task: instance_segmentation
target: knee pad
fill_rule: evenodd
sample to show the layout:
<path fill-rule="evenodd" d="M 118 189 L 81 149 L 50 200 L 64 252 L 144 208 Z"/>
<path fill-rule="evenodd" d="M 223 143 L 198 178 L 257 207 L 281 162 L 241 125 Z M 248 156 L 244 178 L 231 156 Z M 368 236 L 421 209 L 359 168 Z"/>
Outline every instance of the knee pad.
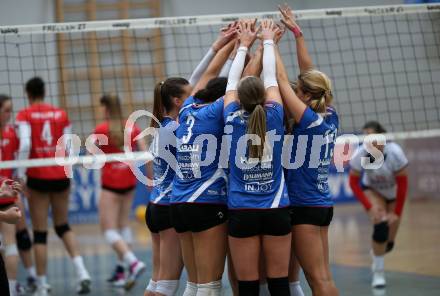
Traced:
<path fill-rule="evenodd" d="M 386 253 L 390 252 L 392 251 L 394 247 L 394 243 L 393 241 L 389 241 L 387 244 L 386 249 Z"/>
<path fill-rule="evenodd" d="M 288 277 L 272 278 L 267 278 L 268 287 L 270 294 L 270 295 L 274 295 L 285 296 L 290 295 L 290 291 Z"/>
<path fill-rule="evenodd" d="M 15 244 L 9 244 L 11 245 L 6 245 L 4 249 L 4 253 L 5 257 L 12 256 L 18 256 L 18 252 L 17 245 Z"/>
<path fill-rule="evenodd" d="M 197 287 L 197 295 L 204 296 L 214 296 L 221 295 L 221 291 L 222 285 L 221 281 L 213 281 L 215 282 L 211 282 L 203 284 L 198 284 Z"/>
<path fill-rule="evenodd" d="M 130 227 L 125 227 L 121 229 L 120 228 L 120 233 L 122 237 L 123 240 L 128 244 L 132 244 L 133 242 L 133 236 L 132 231 Z"/>
<path fill-rule="evenodd" d="M 112 245 L 116 242 L 123 239 L 122 238 L 121 235 L 114 229 L 109 229 L 105 231 L 104 234 L 106 241 L 111 245 Z"/>
<path fill-rule="evenodd" d="M 18 249 L 22 251 L 27 251 L 31 249 L 32 245 L 31 239 L 30 238 L 29 233 L 27 229 L 24 229 L 17 232 L 16 233 L 16 238 Z"/>
<path fill-rule="evenodd" d="M 47 231 L 35 231 L 34 229 L 34 244 L 47 244 Z"/>
<path fill-rule="evenodd" d="M 192 282 L 187 281 L 186 286 L 186 287 L 182 296 L 196 296 L 197 292 L 197 284 Z"/>
<path fill-rule="evenodd" d="M 251 281 L 240 281 L 239 279 L 238 284 L 239 296 L 244 296 L 259 295 L 259 292 L 260 284 L 259 280 Z"/>
<path fill-rule="evenodd" d="M 389 234 L 389 227 L 387 222 L 386 221 L 374 225 L 374 229 L 372 238 L 373 240 L 374 241 L 378 243 L 383 243 L 387 242 Z"/>
<path fill-rule="evenodd" d="M 156 291 L 157 283 L 157 282 L 151 279 L 150 279 L 148 284 L 145 290 L 147 291 L 154 292 Z"/>
<path fill-rule="evenodd" d="M 156 282 L 156 287 L 155 292 L 166 296 L 174 296 L 177 290 L 179 285 L 179 281 L 177 280 L 160 280 Z"/>
<path fill-rule="evenodd" d="M 66 232 L 72 231 L 71 230 L 70 226 L 66 223 L 66 224 L 59 225 L 54 227 L 55 229 L 55 231 L 59 238 L 62 238 Z"/>

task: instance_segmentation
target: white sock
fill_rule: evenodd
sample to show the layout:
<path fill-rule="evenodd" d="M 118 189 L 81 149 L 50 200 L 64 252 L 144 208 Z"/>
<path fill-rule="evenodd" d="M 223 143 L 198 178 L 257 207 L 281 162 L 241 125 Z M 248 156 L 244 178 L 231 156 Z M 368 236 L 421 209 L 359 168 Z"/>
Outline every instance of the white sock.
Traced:
<path fill-rule="evenodd" d="M 197 292 L 196 296 L 217 296 L 221 295 L 221 291 L 222 287 L 221 281 L 213 281 L 215 282 L 211 282 L 203 284 L 198 284 L 197 287 Z"/>
<path fill-rule="evenodd" d="M 196 296 L 198 288 L 196 283 L 190 282 L 188 281 L 186 285 L 186 287 L 184 291 L 183 296 Z"/>
<path fill-rule="evenodd" d="M 289 283 L 290 295 L 293 296 L 304 296 L 304 294 L 300 285 L 300 281 L 294 281 L 296 282 L 291 282 Z"/>
<path fill-rule="evenodd" d="M 86 269 L 84 264 L 83 259 L 81 256 L 77 256 L 72 258 L 73 263 L 76 270 L 77 276 L 81 279 L 90 278 L 90 277 L 87 270 Z"/>
<path fill-rule="evenodd" d="M 156 287 L 155 291 L 157 295 L 158 294 L 168 296 L 174 296 L 178 288 L 179 284 L 179 280 L 160 280 L 156 282 Z"/>
<path fill-rule="evenodd" d="M 128 264 L 128 266 L 130 266 L 134 263 L 138 261 L 137 257 L 135 256 L 133 252 L 129 251 L 127 252 L 123 255 L 123 259 L 126 264 Z"/>
<path fill-rule="evenodd" d="M 270 291 L 269 293 L 268 284 L 266 283 L 262 283 L 264 284 L 260 284 L 260 288 L 259 295 L 262 296 L 270 296 Z"/>
<path fill-rule="evenodd" d="M 16 287 L 17 281 L 15 280 L 8 280 L 10 295 L 12 296 L 16 296 Z"/>
<path fill-rule="evenodd" d="M 35 266 L 30 266 L 32 267 L 26 268 L 29 278 L 30 277 L 35 278 L 37 277 L 36 272 Z"/>
<path fill-rule="evenodd" d="M 121 229 L 120 230 L 121 237 L 122 237 L 125 242 L 129 245 L 131 245 L 133 242 L 133 236 L 131 228 L 127 226 Z"/>
<path fill-rule="evenodd" d="M 378 256 L 374 255 L 373 258 L 373 262 L 374 270 L 372 271 L 383 271 L 384 269 L 384 256 Z"/>
<path fill-rule="evenodd" d="M 154 292 L 156 291 L 157 283 L 157 282 L 151 279 L 150 279 L 148 284 L 145 290 L 147 291 Z"/>
<path fill-rule="evenodd" d="M 46 275 L 42 275 L 44 276 L 37 276 L 37 285 L 40 286 L 46 286 L 47 284 L 47 279 Z"/>

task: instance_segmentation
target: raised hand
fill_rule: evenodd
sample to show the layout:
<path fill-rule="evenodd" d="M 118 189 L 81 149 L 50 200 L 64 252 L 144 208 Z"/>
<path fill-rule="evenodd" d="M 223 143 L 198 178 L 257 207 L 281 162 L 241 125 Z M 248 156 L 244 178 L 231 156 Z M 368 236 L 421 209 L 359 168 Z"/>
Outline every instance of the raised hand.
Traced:
<path fill-rule="evenodd" d="M 290 7 L 286 4 L 282 5 L 278 6 L 280 13 L 281 11 L 282 17 L 281 21 L 290 31 L 294 31 L 296 27 L 297 28 L 299 29 L 299 27 L 297 23 L 296 22 L 293 12 Z"/>
<path fill-rule="evenodd" d="M 240 42 L 240 46 L 244 46 L 250 48 L 256 39 L 259 28 L 257 29 L 255 25 L 256 21 L 254 20 L 245 20 L 239 22 L 237 31 Z"/>
<path fill-rule="evenodd" d="M 218 51 L 230 41 L 236 34 L 238 23 L 237 21 L 234 22 L 229 24 L 228 26 L 221 28 L 219 35 L 216 40 L 212 45 L 212 49 L 217 52 Z"/>
<path fill-rule="evenodd" d="M 266 19 L 261 22 L 261 26 L 262 30 L 261 33 L 263 40 L 274 40 L 276 34 L 276 30 L 278 30 L 278 28 L 274 22 L 275 21 L 268 19 Z"/>
<path fill-rule="evenodd" d="M 285 31 L 285 26 L 282 26 L 278 24 L 276 26 L 274 41 L 277 45 L 283 36 L 286 30 Z"/>

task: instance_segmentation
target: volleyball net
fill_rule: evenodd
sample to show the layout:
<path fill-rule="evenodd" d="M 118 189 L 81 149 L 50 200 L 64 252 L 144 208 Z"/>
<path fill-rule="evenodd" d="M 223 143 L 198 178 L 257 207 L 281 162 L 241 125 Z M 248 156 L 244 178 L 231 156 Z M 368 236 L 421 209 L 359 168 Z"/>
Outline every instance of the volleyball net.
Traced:
<path fill-rule="evenodd" d="M 244 18 L 280 18 L 279 12 L 264 12 L 259 13 L 120 20 L 13 26 L 0 26 L 0 93 L 12 96 L 14 115 L 28 104 L 23 86 L 30 77 L 39 76 L 46 82 L 46 101 L 67 110 L 74 131 L 84 143 L 96 125 L 104 119 L 104 114 L 100 108 L 99 99 L 105 93 L 116 93 L 122 101 L 123 112 L 127 117 L 135 110 L 152 110 L 154 84 L 167 77 L 178 76 L 187 78 L 216 38 L 221 27 L 233 21 Z M 363 7 L 296 11 L 296 18 L 302 28 L 311 55 L 316 68 L 328 74 L 333 83 L 334 103 L 340 117 L 340 133 L 358 133 L 366 121 L 377 120 L 389 130 L 388 138 L 398 140 L 440 137 L 440 6 L 435 4 Z M 55 164 L 95 163 L 102 161 L 91 156 L 80 156 L 69 159 L 38 159 L 27 161 L 1 162 L 0 168 L 16 167 L 45 166 Z M 292 34 L 286 33 L 279 45 L 290 78 L 294 79 L 299 73 L 296 58 L 295 42 Z M 148 153 L 108 155 L 105 161 L 130 159 L 149 160 L 152 156 Z M 136 123 L 143 129 L 149 124 L 145 118 Z"/>

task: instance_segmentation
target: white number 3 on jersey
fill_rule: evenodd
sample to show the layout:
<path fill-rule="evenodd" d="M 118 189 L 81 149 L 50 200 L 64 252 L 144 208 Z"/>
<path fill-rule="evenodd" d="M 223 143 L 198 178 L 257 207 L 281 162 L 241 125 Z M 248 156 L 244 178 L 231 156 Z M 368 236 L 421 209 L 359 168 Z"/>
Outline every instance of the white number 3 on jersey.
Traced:
<path fill-rule="evenodd" d="M 42 133 L 41 136 L 42 140 L 44 140 L 47 144 L 48 146 L 52 145 L 53 138 L 51 133 L 51 129 L 50 122 L 47 120 L 46 120 L 43 125 Z"/>

